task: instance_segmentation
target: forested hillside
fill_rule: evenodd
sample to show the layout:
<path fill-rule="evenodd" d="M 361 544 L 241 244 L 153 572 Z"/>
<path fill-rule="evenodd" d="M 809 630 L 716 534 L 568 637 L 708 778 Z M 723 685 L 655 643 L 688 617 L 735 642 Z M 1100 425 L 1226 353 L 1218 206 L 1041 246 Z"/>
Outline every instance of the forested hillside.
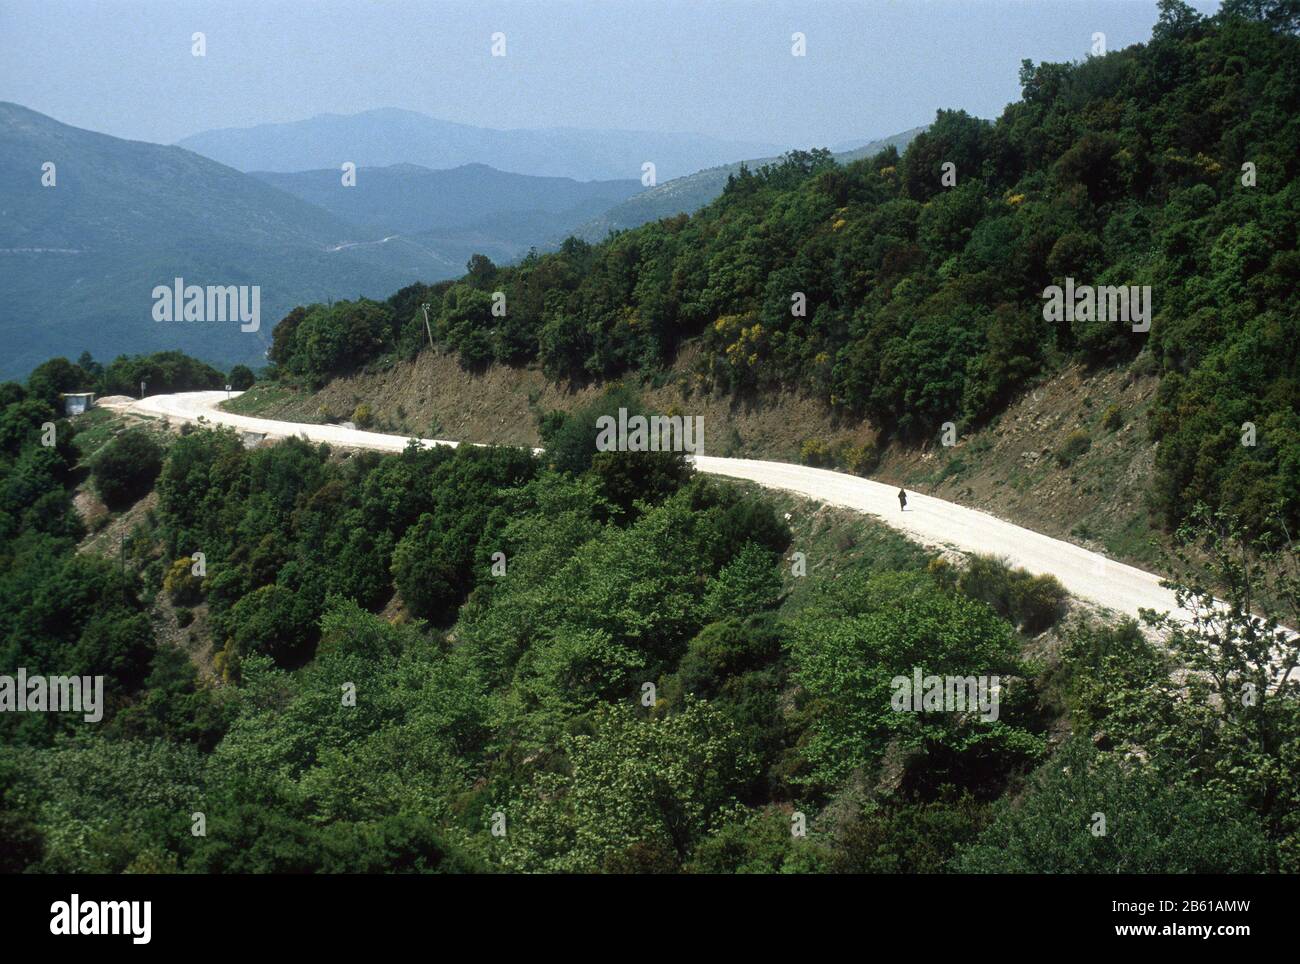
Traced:
<path fill-rule="evenodd" d="M 1233 509 L 1260 525 L 1278 513 L 1294 529 L 1300 509 L 1300 402 L 1295 333 L 1298 329 L 1297 168 L 1300 155 L 1300 39 L 1238 3 L 1211 20 L 1169 1 L 1150 42 L 1074 64 L 1022 65 L 1023 97 L 993 123 L 946 111 L 899 156 L 890 151 L 842 167 L 816 150 L 731 178 L 723 197 L 701 212 L 626 231 L 594 247 L 572 238 L 558 251 L 503 269 L 477 258 L 461 281 L 400 291 L 383 306 L 366 303 L 296 311 L 277 328 L 271 357 L 288 376 L 316 384 L 388 352 L 411 356 L 428 343 L 421 304 L 429 302 L 433 338 L 459 352 L 465 366 L 538 361 L 554 379 L 588 380 L 662 369 L 686 339 L 698 339 L 704 354 L 687 392 L 759 393 L 776 384 L 802 387 L 842 414 L 869 419 L 892 438 L 934 438 L 946 421 L 963 430 L 995 416 L 1018 390 L 1071 359 L 1094 365 L 1134 364 L 1164 376 L 1148 431 L 1161 443 L 1151 502 L 1162 523 L 1173 527 L 1198 501 Z M 1135 333 L 1126 321 L 1044 321 L 1044 290 L 1069 278 L 1080 285 L 1151 286 L 1151 331 Z M 1247 421 L 1254 426 L 1254 444 L 1241 444 Z M 950 162 L 956 184 L 941 180 Z"/>
<path fill-rule="evenodd" d="M 756 168 L 779 162 L 779 158 L 773 157 L 748 162 L 742 161 L 700 171 L 659 184 L 604 211 L 572 232 L 575 237 L 591 242 L 600 242 L 612 231 L 638 227 L 646 223 L 682 214 L 694 213 L 722 194 L 731 176 L 739 174 L 742 168 Z M 888 146 L 903 148 L 924 128 L 917 128 L 835 154 L 836 161 L 844 163 L 872 156 Z"/>
<path fill-rule="evenodd" d="M 174 437 L 143 424 L 76 427 L 55 417 L 38 384 L 5 387 L 0 515 L 0 659 L 6 667 L 106 676 L 104 718 L 92 726 L 67 713 L 0 715 L 0 869 L 74 872 L 544 871 L 625 872 L 1252 871 L 1295 868 L 1295 700 L 1272 687 L 1266 636 L 1245 652 L 1186 633 L 1177 652 L 1212 670 L 1193 696 L 1168 673 L 1175 663 L 1130 624 L 1111 626 L 1066 609 L 1060 585 L 979 557 L 960 567 L 935 559 L 862 517 L 817 514 L 807 505 L 697 478 L 676 453 L 590 453 L 592 410 L 549 426 L 545 460 L 520 449 L 470 447 L 342 456 L 298 439 L 248 450 L 230 430 L 188 429 Z M 928 706 L 898 713 L 896 681 L 918 672 L 994 680 L 1001 693 L 992 718 Z M 85 528 L 73 506 L 91 492 L 137 520 L 113 560 L 77 549 Z M 1266 696 L 1246 709 L 1221 696 L 1245 674 Z M 1087 824 L 1101 810 L 1113 829 L 1099 839 Z M 41 444 L 46 421 L 57 426 L 57 445 Z M 192 658 L 207 637 L 216 658 Z"/>

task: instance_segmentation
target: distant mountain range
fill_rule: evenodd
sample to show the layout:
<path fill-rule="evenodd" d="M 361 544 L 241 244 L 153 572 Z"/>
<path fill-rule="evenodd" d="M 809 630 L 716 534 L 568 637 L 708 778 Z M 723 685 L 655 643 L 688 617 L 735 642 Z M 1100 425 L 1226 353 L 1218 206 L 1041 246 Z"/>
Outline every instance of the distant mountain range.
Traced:
<path fill-rule="evenodd" d="M 478 163 L 438 171 L 412 164 L 357 169 L 355 186 L 343 187 L 339 170 L 308 171 L 293 173 L 255 172 L 251 176 L 326 210 L 353 225 L 383 234 L 398 232 L 441 250 L 460 254 L 465 245 L 470 248 L 461 263 L 475 250 L 501 262 L 523 255 L 531 246 L 544 247 L 572 233 L 578 226 L 644 189 L 637 179 L 580 182 L 569 178 L 531 176 L 505 172 Z"/>
<path fill-rule="evenodd" d="M 45 358 L 89 350 L 99 358 L 173 347 L 215 362 L 261 362 L 274 323 L 297 303 L 365 294 L 382 297 L 413 281 L 461 274 L 464 263 L 403 241 L 383 243 L 327 211 L 244 174 L 180 148 L 125 140 L 69 126 L 15 104 L 0 103 L 0 343 L 0 377 L 20 377 Z M 154 322 L 151 291 L 177 277 L 193 285 L 260 285 L 261 331 L 244 333 L 232 322 Z M 42 186 L 42 164 L 54 162 L 55 187 Z"/>
<path fill-rule="evenodd" d="M 296 304 L 366 295 L 380 299 L 413 282 L 458 277 L 474 252 L 505 262 L 567 234 L 577 225 L 642 188 L 638 180 L 587 182 L 505 173 L 477 163 L 442 172 L 411 165 L 359 169 L 355 187 L 343 188 L 338 171 L 245 174 L 181 148 L 125 140 L 69 126 L 18 105 L 0 102 L 0 340 L 0 378 L 20 377 L 46 358 L 89 350 L 99 358 L 175 347 L 218 364 L 262 364 L 273 325 Z M 257 285 L 260 289 L 261 329 L 244 333 L 232 322 L 155 322 L 151 294 L 156 285 L 172 285 L 176 276 L 198 285 Z M 42 164 L 54 162 L 55 186 L 41 185 Z"/>
<path fill-rule="evenodd" d="M 653 221 L 683 213 L 693 213 L 721 195 L 730 176 L 738 172 L 743 165 L 753 170 L 762 165 L 778 161 L 779 157 L 773 156 L 727 164 L 700 171 L 656 185 L 612 207 L 578 227 L 573 233 L 590 242 L 602 241 L 611 231 L 630 229 Z M 883 139 L 865 142 L 855 141 L 839 146 L 847 148 L 834 154 L 841 164 L 872 156 L 892 145 L 901 152 L 914 137 L 926 129 L 922 126 Z"/>
<path fill-rule="evenodd" d="M 347 161 L 362 167 L 384 167 L 407 163 L 438 170 L 476 163 L 489 164 L 498 170 L 536 176 L 573 178 L 579 180 L 641 178 L 643 162 L 654 162 L 657 180 L 662 181 L 744 157 L 781 153 L 779 145 L 724 140 L 699 134 L 565 128 L 505 130 L 482 128 L 436 119 L 414 111 L 386 108 L 349 115 L 324 114 L 300 121 L 205 131 L 180 140 L 178 145 L 242 171 L 293 172 L 324 169 L 337 170 Z"/>

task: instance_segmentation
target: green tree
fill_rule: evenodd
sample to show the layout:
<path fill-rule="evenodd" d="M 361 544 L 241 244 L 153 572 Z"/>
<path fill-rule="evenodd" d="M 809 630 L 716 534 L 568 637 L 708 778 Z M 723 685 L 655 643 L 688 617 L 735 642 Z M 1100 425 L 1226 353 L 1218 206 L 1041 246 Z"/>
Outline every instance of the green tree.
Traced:
<path fill-rule="evenodd" d="M 654 852 L 667 866 L 679 866 L 712 828 L 720 825 L 739 785 L 749 777 L 754 762 L 745 755 L 730 723 L 704 703 L 691 703 L 680 714 L 643 721 L 629 705 L 605 707 L 596 713 L 592 735 L 571 737 L 564 745 L 570 764 L 569 774 L 544 774 L 503 810 L 515 819 L 502 860 L 510 870 L 590 871 L 625 868 L 630 851 Z"/>
<path fill-rule="evenodd" d="M 137 428 L 126 431 L 116 437 L 97 453 L 92 463 L 92 477 L 97 491 L 104 502 L 112 508 L 122 508 L 136 501 L 151 489 L 162 468 L 163 449 L 146 429 Z"/>
<path fill-rule="evenodd" d="M 256 590 L 238 601 L 230 612 L 229 630 L 236 652 L 242 655 L 258 653 L 268 655 L 282 665 L 291 665 L 300 661 L 307 655 L 315 633 L 307 601 L 292 591 L 273 584 Z"/>
<path fill-rule="evenodd" d="M 1059 750 L 1032 778 L 1026 791 L 1016 800 L 999 803 L 989 825 L 975 842 L 962 848 L 955 861 L 955 870 L 965 873 L 1052 873 L 1075 874 L 1124 873 L 1255 873 L 1266 869 L 1268 845 L 1259 820 L 1237 801 L 1221 799 L 1169 776 L 1165 769 L 1114 753 L 1102 753 L 1078 740 Z"/>
<path fill-rule="evenodd" d="M 911 679 L 917 668 L 926 676 L 999 676 L 1005 680 L 1023 674 L 1016 656 L 1017 648 L 1012 630 L 983 604 L 944 592 L 923 574 L 886 573 L 840 581 L 814 610 L 791 626 L 792 679 L 803 689 L 802 700 L 811 717 L 810 731 L 801 751 L 812 768 L 811 782 L 835 786 L 856 768 L 875 766 L 891 740 L 920 751 L 919 766 L 928 756 L 932 767 L 962 769 L 961 757 L 980 762 L 971 777 L 989 773 L 985 754 L 1002 760 L 999 771 L 1042 755 L 1043 743 L 1024 720 L 1017 720 L 1013 700 L 1014 684 L 1004 685 L 997 722 L 979 721 L 975 712 L 898 712 L 893 705 L 896 677 Z M 988 794 L 1001 788 L 977 783 L 972 788 Z"/>
<path fill-rule="evenodd" d="M 242 391 L 246 390 L 252 387 L 255 381 L 255 377 L 251 369 L 244 365 L 236 365 L 230 370 L 229 377 L 229 383 L 232 389 Z"/>

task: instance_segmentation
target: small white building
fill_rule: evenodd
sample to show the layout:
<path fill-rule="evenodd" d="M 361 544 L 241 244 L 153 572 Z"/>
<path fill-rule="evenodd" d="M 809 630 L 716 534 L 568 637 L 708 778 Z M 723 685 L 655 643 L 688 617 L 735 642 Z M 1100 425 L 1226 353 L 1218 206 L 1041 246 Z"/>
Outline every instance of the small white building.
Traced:
<path fill-rule="evenodd" d="M 95 393 L 61 393 L 65 407 L 65 414 L 69 416 L 78 415 L 83 413 L 93 406 Z"/>

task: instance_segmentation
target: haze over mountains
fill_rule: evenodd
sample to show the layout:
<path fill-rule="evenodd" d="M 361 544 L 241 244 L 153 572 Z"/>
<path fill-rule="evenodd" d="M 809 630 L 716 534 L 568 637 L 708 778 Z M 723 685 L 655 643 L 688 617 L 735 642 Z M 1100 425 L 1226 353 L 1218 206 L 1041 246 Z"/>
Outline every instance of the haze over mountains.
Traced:
<path fill-rule="evenodd" d="M 740 158 L 777 154 L 783 149 L 780 145 L 724 140 L 698 134 L 568 128 L 505 130 L 477 127 L 436 119 L 414 111 L 386 108 L 350 115 L 324 114 L 294 122 L 205 131 L 179 140 L 178 145 L 243 171 L 291 172 L 320 169 L 336 170 L 348 160 L 360 167 L 384 167 L 408 162 L 436 170 L 481 162 L 503 171 L 546 177 L 567 177 L 579 180 L 641 178 L 643 162 L 654 162 L 659 182 Z"/>
<path fill-rule="evenodd" d="M 5 345 L 0 376 L 20 376 L 46 358 L 89 350 L 98 357 L 175 347 L 216 362 L 261 362 L 272 324 L 297 303 L 365 294 L 384 296 L 419 277 L 452 276 L 464 265 L 406 243 L 351 244 L 375 240 L 328 212 L 244 174 L 180 148 L 125 140 L 69 126 L 15 104 L 0 103 L 0 280 L 6 296 L 0 303 L 0 337 Z M 235 323 L 156 323 L 151 317 L 153 288 L 179 277 L 193 284 L 260 285 L 262 330 L 243 334 Z M 41 185 L 42 164 L 55 163 L 55 187 Z"/>
<path fill-rule="evenodd" d="M 48 357 L 90 351 L 98 358 L 175 348 L 217 364 L 262 365 L 273 325 L 296 304 L 363 296 L 383 299 L 408 284 L 458 277 L 475 252 L 506 264 L 533 248 L 551 249 L 572 233 L 595 242 L 610 232 L 703 206 L 720 194 L 739 157 L 765 157 L 771 146 L 735 144 L 706 137 L 586 131 L 491 131 L 436 121 L 408 111 L 380 111 L 189 137 L 236 164 L 228 165 L 185 148 L 121 139 L 68 125 L 19 105 L 0 102 L 0 284 L 7 294 L 0 308 L 0 378 L 19 377 Z M 151 291 L 180 277 L 188 284 L 260 286 L 261 328 L 243 333 L 235 322 L 155 322 Z M 646 191 L 626 157 L 657 156 L 659 186 Z M 358 163 L 355 186 L 345 187 L 331 153 Z M 911 131 L 842 156 L 845 160 L 910 140 Z M 697 162 L 708 168 L 666 181 L 665 173 Z M 42 164 L 55 163 L 55 186 L 42 186 Z M 478 158 L 497 149 L 502 153 L 491 166 Z M 592 179 L 616 169 L 634 176 Z M 504 170 L 534 165 L 534 174 Z"/>
<path fill-rule="evenodd" d="M 578 226 L 644 189 L 638 179 L 582 182 L 563 177 L 537 177 L 501 171 L 478 162 L 446 170 L 432 170 L 412 163 L 357 170 L 355 185 L 344 189 L 338 168 L 289 173 L 255 172 L 251 176 L 326 210 L 359 228 L 385 233 L 399 232 L 443 251 L 459 253 L 465 244 L 498 261 L 518 258 L 532 246 L 545 247 L 572 233 Z M 463 263 L 473 251 L 458 260 Z"/>

